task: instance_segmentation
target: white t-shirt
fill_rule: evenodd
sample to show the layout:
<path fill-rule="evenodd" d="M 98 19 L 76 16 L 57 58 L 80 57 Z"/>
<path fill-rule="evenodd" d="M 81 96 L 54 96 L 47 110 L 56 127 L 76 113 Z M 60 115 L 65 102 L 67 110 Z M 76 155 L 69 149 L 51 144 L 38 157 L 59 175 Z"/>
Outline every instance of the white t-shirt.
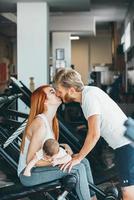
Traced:
<path fill-rule="evenodd" d="M 92 86 L 85 86 L 82 92 L 82 105 L 81 105 L 85 118 L 87 119 L 91 116 L 97 114 L 100 116 L 100 129 L 101 135 L 112 148 L 115 149 L 130 143 L 130 142 L 131 141 L 124 137 L 124 133 L 125 129 L 124 123 L 127 119 L 127 117 L 115 102 L 102 90 L 96 87 Z"/>

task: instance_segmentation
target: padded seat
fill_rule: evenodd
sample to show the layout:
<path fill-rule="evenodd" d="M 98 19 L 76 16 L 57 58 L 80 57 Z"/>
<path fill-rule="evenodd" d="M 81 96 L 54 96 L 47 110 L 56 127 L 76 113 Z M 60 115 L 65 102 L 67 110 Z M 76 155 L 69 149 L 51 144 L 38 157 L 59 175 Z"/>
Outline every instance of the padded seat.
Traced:
<path fill-rule="evenodd" d="M 30 187 L 26 187 L 21 184 L 22 183 L 17 183 L 17 184 L 1 188 L 0 189 L 0 200 L 13 200 L 24 197 L 28 197 L 31 194 L 37 193 L 42 191 L 43 192 L 54 190 L 60 188 L 61 188 L 61 184 L 60 180 L 55 180 L 57 181 L 54 181 L 47 183 L 42 184 Z"/>

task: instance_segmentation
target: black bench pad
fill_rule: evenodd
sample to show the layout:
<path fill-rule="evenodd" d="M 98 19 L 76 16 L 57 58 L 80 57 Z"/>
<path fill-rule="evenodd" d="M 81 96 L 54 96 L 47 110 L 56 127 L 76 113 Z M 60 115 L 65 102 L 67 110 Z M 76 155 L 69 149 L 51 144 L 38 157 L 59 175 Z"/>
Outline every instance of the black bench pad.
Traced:
<path fill-rule="evenodd" d="M 22 183 L 17 183 L 17 184 L 1 188 L 0 189 L 0 200 L 14 200 L 21 197 L 27 197 L 31 194 L 40 192 L 42 192 L 40 191 L 45 192 L 53 190 L 57 188 L 61 188 L 61 183 L 58 179 L 57 181 L 53 181 L 51 182 L 38 185 L 30 187 L 26 187 L 21 184 Z"/>

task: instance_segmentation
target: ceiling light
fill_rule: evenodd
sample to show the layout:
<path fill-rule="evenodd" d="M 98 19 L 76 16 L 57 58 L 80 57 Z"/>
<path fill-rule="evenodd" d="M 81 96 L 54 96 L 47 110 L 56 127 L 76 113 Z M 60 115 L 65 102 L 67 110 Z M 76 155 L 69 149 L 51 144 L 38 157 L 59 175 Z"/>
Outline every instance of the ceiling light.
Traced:
<path fill-rule="evenodd" d="M 79 40 L 81 38 L 78 36 L 70 36 L 70 40 Z"/>

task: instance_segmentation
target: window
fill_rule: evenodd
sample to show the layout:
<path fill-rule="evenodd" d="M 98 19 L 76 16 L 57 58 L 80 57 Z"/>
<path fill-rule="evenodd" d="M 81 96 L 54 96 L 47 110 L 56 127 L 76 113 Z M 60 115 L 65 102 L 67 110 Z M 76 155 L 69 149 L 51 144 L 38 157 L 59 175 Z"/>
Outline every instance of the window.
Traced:
<path fill-rule="evenodd" d="M 124 49 L 126 52 L 129 47 L 130 47 L 131 43 L 131 39 L 130 26 L 130 22 L 129 22 L 125 30 L 125 42 Z"/>

